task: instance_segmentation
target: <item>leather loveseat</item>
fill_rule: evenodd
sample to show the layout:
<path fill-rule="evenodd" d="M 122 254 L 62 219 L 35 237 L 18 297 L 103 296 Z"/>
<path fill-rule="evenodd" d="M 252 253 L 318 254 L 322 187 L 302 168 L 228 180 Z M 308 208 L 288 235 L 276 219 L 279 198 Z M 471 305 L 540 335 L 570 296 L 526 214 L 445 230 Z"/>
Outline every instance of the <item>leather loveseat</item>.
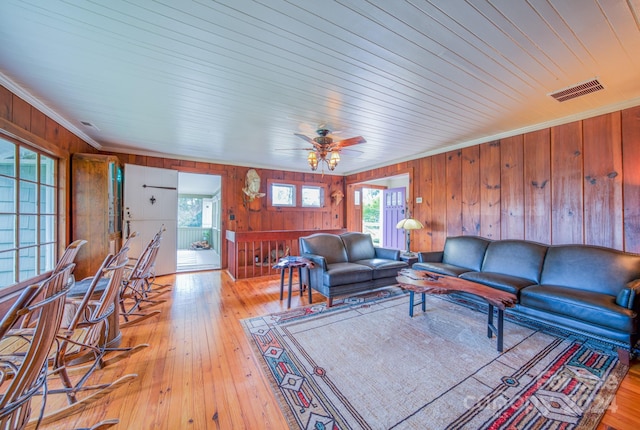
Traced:
<path fill-rule="evenodd" d="M 608 248 L 585 245 L 548 245 L 522 240 L 501 240 L 493 241 L 474 236 L 447 237 L 443 252 L 419 252 L 418 261 L 411 268 L 418 270 L 425 270 L 462 278 L 513 293 L 518 297 L 518 303 L 511 311 L 535 320 L 567 330 L 581 333 L 623 346 L 625 350 L 632 351 L 638 339 L 638 316 L 640 312 L 640 297 L 635 298 L 640 289 L 640 256 Z"/>
<path fill-rule="evenodd" d="M 393 249 L 378 247 L 374 246 L 370 234 L 356 232 L 349 232 L 338 235 L 325 233 L 318 233 L 298 239 L 301 256 L 313 261 L 316 266 L 308 271 L 302 271 L 302 284 L 316 290 L 326 297 L 328 306 L 332 306 L 334 296 L 348 295 L 385 286 L 397 284 L 396 276 L 399 270 L 407 268 L 408 264 L 400 259 L 400 251 Z"/>

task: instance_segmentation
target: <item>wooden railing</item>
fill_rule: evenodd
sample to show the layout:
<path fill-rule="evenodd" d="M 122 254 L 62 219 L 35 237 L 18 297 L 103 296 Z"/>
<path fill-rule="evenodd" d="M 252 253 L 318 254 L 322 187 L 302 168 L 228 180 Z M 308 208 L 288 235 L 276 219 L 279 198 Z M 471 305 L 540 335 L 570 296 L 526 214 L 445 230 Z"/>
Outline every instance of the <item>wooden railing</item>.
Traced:
<path fill-rule="evenodd" d="M 286 255 L 299 255 L 299 249 L 298 238 L 320 232 L 336 234 L 344 233 L 347 229 L 333 229 L 331 230 L 307 230 L 285 231 L 261 231 L 239 232 L 227 230 L 226 235 L 228 247 L 228 270 L 234 279 L 240 279 L 271 275 L 279 273 L 271 267 L 282 257 Z"/>

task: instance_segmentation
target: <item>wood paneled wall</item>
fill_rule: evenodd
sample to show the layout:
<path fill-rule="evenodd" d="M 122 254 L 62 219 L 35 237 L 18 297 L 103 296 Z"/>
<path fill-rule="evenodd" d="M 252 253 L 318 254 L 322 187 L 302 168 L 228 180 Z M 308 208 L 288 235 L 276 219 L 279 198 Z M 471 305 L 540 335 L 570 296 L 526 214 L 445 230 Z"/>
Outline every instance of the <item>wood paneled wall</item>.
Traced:
<path fill-rule="evenodd" d="M 346 178 L 348 190 L 365 181 L 400 174 L 408 169 L 414 172 L 411 183 L 414 203 L 416 197 L 422 197 L 422 204 L 412 203 L 411 213 L 425 224 L 425 229 L 411 233 L 416 250 L 441 250 L 446 237 L 456 235 L 477 235 L 493 239 L 524 239 L 550 244 L 580 243 L 610 247 L 640 254 L 640 106 L 632 108 L 440 154 L 351 175 Z"/>

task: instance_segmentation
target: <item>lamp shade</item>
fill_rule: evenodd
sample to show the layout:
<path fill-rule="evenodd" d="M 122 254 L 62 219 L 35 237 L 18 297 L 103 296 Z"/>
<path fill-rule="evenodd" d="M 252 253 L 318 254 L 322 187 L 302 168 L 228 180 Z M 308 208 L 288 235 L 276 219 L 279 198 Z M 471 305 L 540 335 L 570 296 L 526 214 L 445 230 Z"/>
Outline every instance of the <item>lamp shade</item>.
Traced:
<path fill-rule="evenodd" d="M 400 229 L 411 230 L 420 229 L 424 228 L 423 224 L 419 221 L 415 219 L 411 218 L 405 218 L 397 223 L 396 228 Z"/>

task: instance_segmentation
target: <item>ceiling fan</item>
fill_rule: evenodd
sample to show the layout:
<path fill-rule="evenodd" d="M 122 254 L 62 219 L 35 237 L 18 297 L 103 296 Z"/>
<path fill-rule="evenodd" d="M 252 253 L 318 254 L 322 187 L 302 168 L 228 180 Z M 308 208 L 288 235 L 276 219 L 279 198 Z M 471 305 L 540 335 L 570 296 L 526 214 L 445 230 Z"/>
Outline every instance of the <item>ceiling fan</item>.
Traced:
<path fill-rule="evenodd" d="M 297 133 L 293 133 L 297 136 L 310 143 L 313 147 L 304 149 L 310 151 L 307 159 L 312 170 L 316 171 L 320 162 L 326 163 L 330 171 L 334 170 L 340 160 L 339 152 L 346 147 L 367 142 L 362 136 L 358 136 L 346 139 L 335 141 L 330 135 L 330 130 L 321 126 L 316 131 L 318 136 L 313 138 Z"/>

